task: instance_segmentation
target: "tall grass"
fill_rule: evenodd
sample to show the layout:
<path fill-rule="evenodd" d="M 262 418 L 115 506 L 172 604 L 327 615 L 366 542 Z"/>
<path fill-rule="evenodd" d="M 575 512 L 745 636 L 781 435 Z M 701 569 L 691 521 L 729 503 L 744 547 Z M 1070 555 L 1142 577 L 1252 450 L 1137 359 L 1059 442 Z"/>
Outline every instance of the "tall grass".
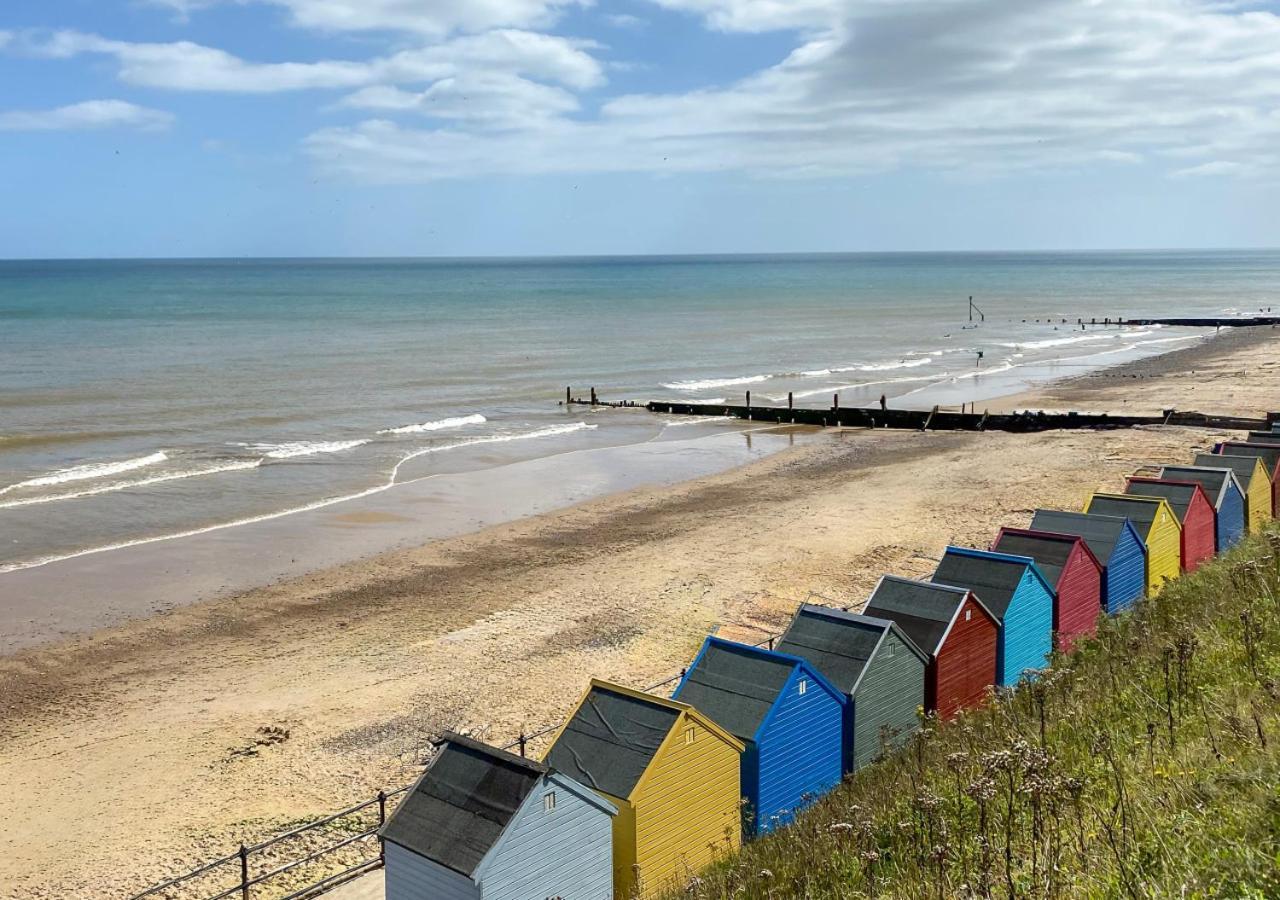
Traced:
<path fill-rule="evenodd" d="M 902 752 L 862 770 L 786 827 L 694 877 L 675 896 L 706 898 L 1015 897 L 1280 897 L 1280 533 L 1252 538 L 1222 558 L 1179 580 L 1129 614 L 1102 622 L 1099 634 L 1032 681 L 945 725 L 929 720 Z"/>

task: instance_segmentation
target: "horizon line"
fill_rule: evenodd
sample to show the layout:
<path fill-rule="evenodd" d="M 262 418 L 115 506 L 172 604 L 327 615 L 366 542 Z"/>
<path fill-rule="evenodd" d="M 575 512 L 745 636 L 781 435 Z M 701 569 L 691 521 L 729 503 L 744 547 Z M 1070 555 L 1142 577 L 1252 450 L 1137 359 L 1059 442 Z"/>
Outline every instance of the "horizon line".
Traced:
<path fill-rule="evenodd" d="M 696 259 L 808 257 L 967 255 L 1024 255 L 1047 254 L 1073 255 L 1096 254 L 1265 252 L 1280 252 L 1280 246 L 1258 245 L 1254 246 L 1183 246 L 1161 247 L 1154 246 L 1075 248 L 906 249 L 892 250 L 742 251 L 711 251 L 660 253 L 635 253 L 615 252 L 587 253 L 420 255 L 368 255 L 346 254 L 331 255 L 161 256 L 122 256 L 0 257 L 0 263 L 97 262 L 318 262 L 329 261 L 374 262 L 606 260 L 636 259 Z"/>

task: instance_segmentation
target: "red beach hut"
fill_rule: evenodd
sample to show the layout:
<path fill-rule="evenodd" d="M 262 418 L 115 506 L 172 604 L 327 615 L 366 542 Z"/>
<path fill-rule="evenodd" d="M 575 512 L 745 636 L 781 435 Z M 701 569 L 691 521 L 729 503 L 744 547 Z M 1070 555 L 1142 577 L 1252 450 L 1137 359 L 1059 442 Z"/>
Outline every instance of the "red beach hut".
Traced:
<path fill-rule="evenodd" d="M 1069 652 L 1078 637 L 1094 635 L 1102 604 L 1102 566 L 1081 536 L 1023 529 L 1001 528 L 991 549 L 1001 553 L 1032 557 L 1055 592 L 1053 627 L 1058 650 Z"/>
<path fill-rule="evenodd" d="M 1195 482 L 1165 480 L 1150 478 L 1130 477 L 1124 493 L 1137 496 L 1160 497 L 1166 499 L 1182 526 L 1181 563 L 1184 572 L 1192 572 L 1202 563 L 1213 558 L 1216 552 L 1216 511 L 1201 486 Z"/>
<path fill-rule="evenodd" d="M 863 612 L 864 615 L 894 621 L 929 658 L 925 681 L 925 708 L 945 720 L 963 710 L 981 705 L 988 688 L 995 683 L 999 625 L 993 614 L 972 592 L 965 589 L 883 575 Z"/>

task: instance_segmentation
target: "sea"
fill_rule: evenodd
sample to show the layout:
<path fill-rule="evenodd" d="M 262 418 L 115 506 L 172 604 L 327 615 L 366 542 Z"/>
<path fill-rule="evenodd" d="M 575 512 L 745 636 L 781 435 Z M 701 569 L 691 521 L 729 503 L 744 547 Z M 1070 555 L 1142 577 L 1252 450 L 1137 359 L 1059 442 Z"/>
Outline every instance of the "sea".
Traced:
<path fill-rule="evenodd" d="M 956 253 L 504 259 L 0 261 L 0 590 L 4 574 L 125 547 L 236 528 L 351 502 L 431 477 L 498 470 L 523 461 L 597 448 L 680 440 L 742 428 L 744 423 L 562 405 L 567 387 L 584 398 L 593 386 L 606 400 L 674 399 L 707 403 L 785 404 L 789 392 L 797 405 L 871 405 L 884 394 L 894 406 L 974 403 L 1048 380 L 1190 345 L 1205 332 L 1152 327 L 1079 328 L 1077 319 L 1257 312 L 1275 301 L 1280 251 L 1092 253 Z"/>

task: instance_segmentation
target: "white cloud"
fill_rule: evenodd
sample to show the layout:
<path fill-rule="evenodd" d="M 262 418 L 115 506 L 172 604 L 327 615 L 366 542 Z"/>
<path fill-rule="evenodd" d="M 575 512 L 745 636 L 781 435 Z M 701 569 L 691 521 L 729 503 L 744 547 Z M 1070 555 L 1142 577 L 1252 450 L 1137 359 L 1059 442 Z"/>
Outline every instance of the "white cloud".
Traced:
<path fill-rule="evenodd" d="M 11 43 L 15 36 L 11 31 L 0 30 L 0 48 L 4 48 L 7 44 Z"/>
<path fill-rule="evenodd" d="M 1186 168 L 1177 170 L 1170 174 L 1175 178 L 1187 178 L 1242 175 L 1252 173 L 1251 168 L 1240 162 L 1217 160 Z"/>
<path fill-rule="evenodd" d="M 1280 152 L 1280 17 L 1205 0 L 843 0 L 785 2 L 779 0 L 656 0 L 706 16 L 710 26 L 740 29 L 802 29 L 788 58 L 732 85 L 677 94 L 633 95 L 611 99 L 594 118 L 539 116 L 520 134 L 488 133 L 455 125 L 442 129 L 411 128 L 380 120 L 317 132 L 305 144 L 322 169 L 366 180 L 403 181 L 494 172 L 709 171 L 728 168 L 768 176 L 835 176 L 909 167 L 987 175 L 1046 168 L 1068 170 L 1180 157 L 1184 175 L 1208 165 L 1203 174 L 1244 175 L 1276 170 Z"/>
<path fill-rule="evenodd" d="M 292 25 L 331 32 L 387 30 L 442 36 L 457 31 L 476 32 L 499 27 L 533 28 L 551 24 L 564 9 L 571 6 L 589 5 L 590 0 L 150 0 L 154 4 L 169 8 L 188 18 L 193 12 L 223 3 L 261 3 L 280 7 L 287 11 Z"/>
<path fill-rule="evenodd" d="M 701 15 L 714 28 L 727 31 L 759 32 L 789 29 L 807 29 L 829 27 L 839 21 L 843 9 L 851 4 L 837 0 L 651 0 L 661 6 L 669 9 Z M 878 0 L 862 0 L 861 5 L 870 5 Z M 953 2 L 953 0 L 939 0 L 939 2 Z"/>
<path fill-rule="evenodd" d="M 485 73 L 440 79 L 423 92 L 413 92 L 390 86 L 371 86 L 344 98 L 339 104 L 344 107 L 391 112 L 413 111 L 431 117 L 468 121 L 477 125 L 501 128 L 531 128 L 549 119 L 576 111 L 579 105 L 575 95 L 563 89 L 542 84 L 505 73 Z"/>
<path fill-rule="evenodd" d="M 325 60 L 309 62 L 256 63 L 244 60 L 222 50 L 185 41 L 169 43 L 132 43 L 74 31 L 25 34 L 24 49 L 34 55 L 62 60 L 83 54 L 100 54 L 116 58 L 119 79 L 134 85 L 171 90 L 262 93 L 312 89 L 350 88 L 382 83 L 422 83 L 474 73 L 511 72 L 582 89 L 603 83 L 603 66 L 587 51 L 591 44 L 555 36 L 501 28 L 479 35 L 465 35 L 439 44 L 364 61 Z"/>
<path fill-rule="evenodd" d="M 96 129 L 123 127 L 145 130 L 158 130 L 166 128 L 172 123 L 173 118 L 169 113 L 114 99 L 85 101 L 52 109 L 0 112 L 0 131 L 54 131 Z"/>

